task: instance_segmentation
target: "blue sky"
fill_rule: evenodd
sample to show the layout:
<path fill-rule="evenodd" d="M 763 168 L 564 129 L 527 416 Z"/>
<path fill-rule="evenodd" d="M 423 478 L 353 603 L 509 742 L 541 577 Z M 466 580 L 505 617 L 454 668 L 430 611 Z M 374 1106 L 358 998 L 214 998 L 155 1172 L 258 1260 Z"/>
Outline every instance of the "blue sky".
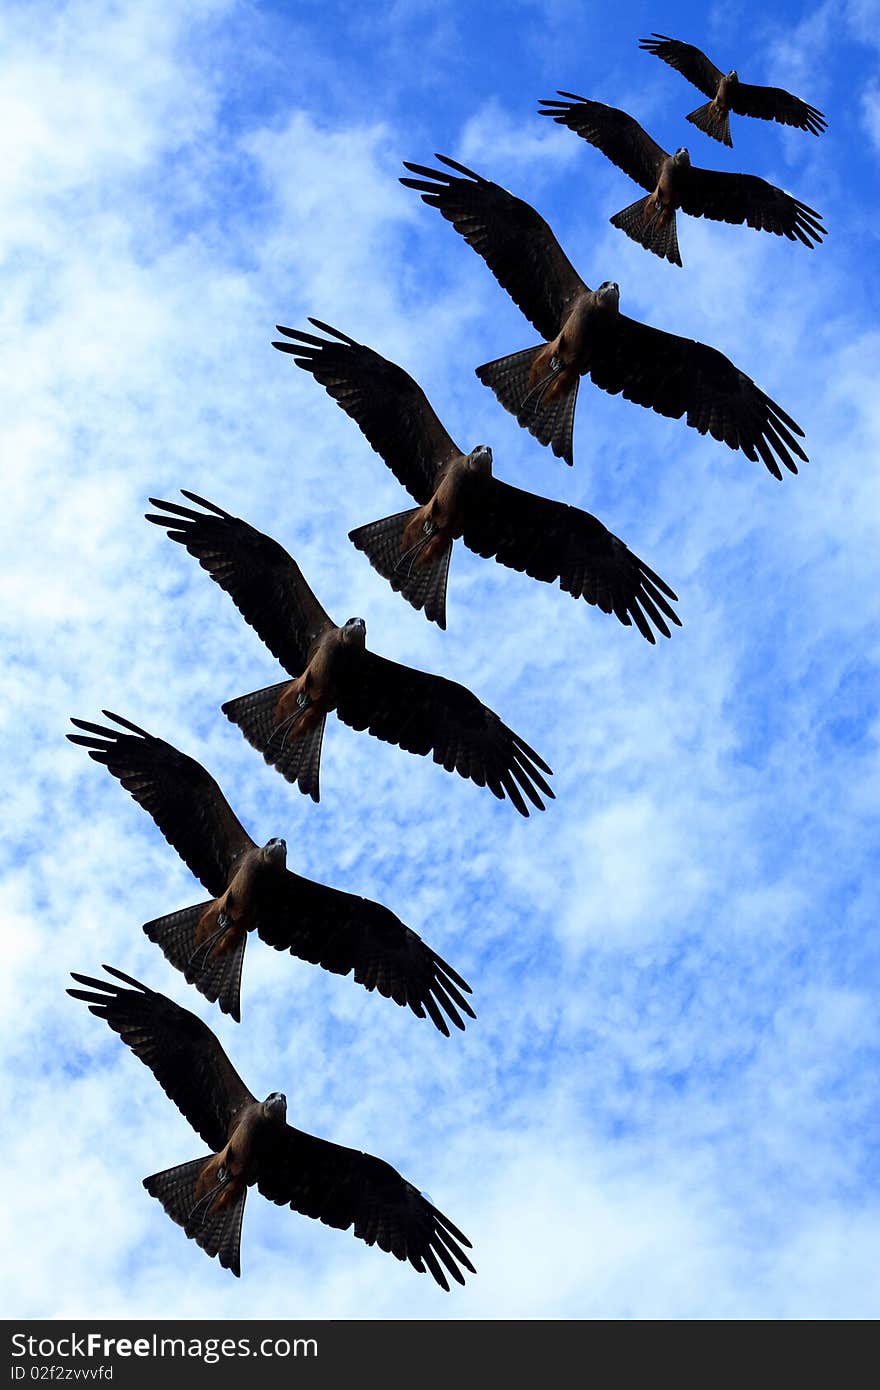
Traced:
<path fill-rule="evenodd" d="M 878 1316 L 877 709 L 877 233 L 880 67 L 877 0 L 797 6 L 513 4 L 146 3 L 7 6 L 0 20 L 4 115 L 2 321 L 11 352 L 2 381 L 7 539 L 1 622 L 6 660 L 3 1035 L 8 1094 L 22 1120 L 5 1143 L 18 1197 L 2 1217 L 15 1278 L 4 1293 L 6 1316 L 805 1317 Z M 149 495 L 172 498 L 182 486 L 205 495 L 284 543 L 335 620 L 362 613 L 373 649 L 468 684 L 554 766 L 557 802 L 527 822 L 474 786 L 331 721 L 317 808 L 264 765 L 218 712 L 222 700 L 283 678 L 269 653 L 193 561 L 142 520 Z M 185 986 L 139 927 L 202 894 L 149 819 L 102 770 L 64 740 L 69 715 L 91 719 L 111 707 L 204 762 L 256 839 L 285 835 L 296 871 L 386 902 L 472 982 L 478 1021 L 448 1041 L 386 1001 L 252 942 L 238 1028 Z M 478 1275 L 450 1296 L 375 1249 L 250 1196 L 239 1283 L 203 1255 L 141 1190 L 142 1176 L 200 1153 L 200 1142 L 126 1047 L 64 992 L 69 969 L 91 972 L 107 960 L 207 1018 L 253 1091 L 285 1090 L 292 1124 L 386 1157 L 471 1236 Z M 276 322 L 302 327 L 315 314 L 409 369 L 462 447 L 491 443 L 500 478 L 593 511 L 676 589 L 684 627 L 655 648 L 590 607 L 456 547 L 445 634 L 408 609 L 345 539 L 348 529 L 409 505 L 390 473 L 319 387 L 269 346 Z M 623 312 L 719 347 L 803 425 L 811 462 L 780 484 L 739 453 L 583 384 L 570 471 L 517 426 L 473 375 L 475 365 L 534 342 L 532 328 L 453 229 L 397 182 L 404 158 L 430 164 L 435 150 L 457 157 L 537 206 L 588 283 L 618 280 Z M 762 174 L 823 213 L 830 236 L 816 251 L 742 228 L 680 219 L 681 272 L 640 250 L 607 222 L 637 194 L 599 153 L 535 113 L 559 87 L 627 109 L 669 150 L 687 142 L 695 163 Z M 699 94 L 636 44 L 654 29 L 699 44 L 720 67 L 797 92 L 827 114 L 824 138 L 740 118 L 727 151 L 684 122 Z"/>

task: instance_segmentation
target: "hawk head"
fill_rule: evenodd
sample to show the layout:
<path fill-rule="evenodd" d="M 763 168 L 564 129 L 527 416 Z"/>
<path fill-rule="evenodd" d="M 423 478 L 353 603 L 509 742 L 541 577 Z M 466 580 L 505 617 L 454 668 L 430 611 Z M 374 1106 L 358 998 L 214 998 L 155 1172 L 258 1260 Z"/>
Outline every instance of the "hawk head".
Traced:
<path fill-rule="evenodd" d="M 282 1124 L 286 1121 L 287 1102 L 285 1094 L 278 1092 L 272 1092 L 263 1103 L 263 1111 L 266 1118 Z"/>
<path fill-rule="evenodd" d="M 467 460 L 468 469 L 479 474 L 491 475 L 492 469 L 493 456 L 491 447 L 483 445 L 478 445 L 470 453 Z"/>

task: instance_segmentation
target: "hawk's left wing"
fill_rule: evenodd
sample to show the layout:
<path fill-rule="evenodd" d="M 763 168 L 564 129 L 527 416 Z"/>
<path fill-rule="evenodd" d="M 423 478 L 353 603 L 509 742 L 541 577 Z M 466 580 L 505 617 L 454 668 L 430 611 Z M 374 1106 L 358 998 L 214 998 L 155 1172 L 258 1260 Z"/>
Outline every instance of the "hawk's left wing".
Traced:
<path fill-rule="evenodd" d="M 808 131 L 818 136 L 827 128 L 827 121 L 822 112 L 799 98 L 780 88 L 737 82 L 730 91 L 730 108 L 734 113 L 777 122 Z"/>
<path fill-rule="evenodd" d="M 341 721 L 418 755 L 433 754 L 433 761 L 491 790 L 500 800 L 507 796 L 524 817 L 529 815 L 522 793 L 539 809 L 546 809 L 538 791 L 551 798 L 555 796 L 541 772 L 552 775 L 548 764 L 470 691 L 456 682 L 411 668 L 366 651 L 357 667 L 357 678 L 341 688 L 336 709 Z"/>
<path fill-rule="evenodd" d="M 680 206 L 686 214 L 734 224 L 746 223 L 751 227 L 799 240 L 809 247 L 819 243 L 826 232 L 818 212 L 756 175 L 708 170 L 692 166 L 680 179 Z"/>
<path fill-rule="evenodd" d="M 603 612 L 614 613 L 623 625 L 634 624 L 648 641 L 655 642 L 651 623 L 667 638 L 671 634 L 666 620 L 682 625 L 669 601 L 677 598 L 672 589 L 594 516 L 575 507 L 523 491 L 497 479 L 486 479 L 475 506 L 466 508 L 461 536 L 468 547 L 484 557 L 494 556 L 500 563 L 548 583 L 558 579 L 563 590 L 599 607 Z"/>
<path fill-rule="evenodd" d="M 368 1154 L 327 1141 L 288 1126 L 262 1156 L 257 1171 L 256 1186 L 266 1198 L 343 1231 L 352 1226 L 354 1236 L 389 1253 L 423 1273 L 426 1268 L 447 1293 L 450 1287 L 442 1266 L 459 1284 L 465 1283 L 461 1268 L 475 1274 L 475 1269 L 462 1248 L 472 1244 L 432 1203 L 385 1161 Z"/>

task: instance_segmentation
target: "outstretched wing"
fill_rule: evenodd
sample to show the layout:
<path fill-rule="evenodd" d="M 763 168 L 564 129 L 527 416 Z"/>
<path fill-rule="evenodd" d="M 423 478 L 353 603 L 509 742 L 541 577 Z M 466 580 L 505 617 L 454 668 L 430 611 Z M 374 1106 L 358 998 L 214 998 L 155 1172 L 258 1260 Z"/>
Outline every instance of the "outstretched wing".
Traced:
<path fill-rule="evenodd" d="M 121 726 L 120 730 L 73 718 L 71 722 L 87 734 L 67 734 L 68 739 L 87 748 L 91 757 L 109 770 L 151 816 L 165 837 L 214 898 L 224 893 L 232 865 L 243 851 L 255 845 L 236 817 L 215 780 L 198 762 L 118 715 L 106 710 L 101 713 Z"/>
<path fill-rule="evenodd" d="M 738 82 L 731 88 L 729 100 L 730 109 L 738 114 L 774 121 L 808 131 L 818 136 L 827 128 L 827 121 L 822 112 L 799 98 L 780 88 Z"/>
<path fill-rule="evenodd" d="M 521 815 L 529 816 L 521 792 L 539 809 L 545 809 L 537 788 L 552 799 L 554 794 L 541 773 L 552 774 L 547 764 L 468 689 L 445 678 L 423 672 L 365 651 L 357 664 L 357 677 L 344 685 L 338 698 L 337 713 L 343 722 L 420 756 L 432 751 L 434 761 L 492 791 L 500 799 L 507 795 Z"/>
<path fill-rule="evenodd" d="M 460 991 L 471 993 L 468 983 L 385 905 L 305 879 L 289 871 L 283 876 L 267 880 L 266 899 L 258 899 L 254 910 L 256 930 L 262 939 L 278 950 L 287 950 L 304 960 L 342 976 L 353 972 L 355 982 L 411 1009 L 420 1019 L 428 1015 L 443 1035 L 450 1036 L 445 1015 L 460 1030 L 465 1026 L 459 1010 L 474 1019 L 475 1013 Z"/>
<path fill-rule="evenodd" d="M 267 1198 L 342 1231 L 353 1226 L 353 1235 L 411 1264 L 421 1274 L 427 1269 L 443 1290 L 450 1290 L 444 1269 L 460 1284 L 465 1283 L 462 1271 L 477 1272 L 462 1247 L 471 1248 L 469 1241 L 434 1205 L 392 1167 L 379 1158 L 310 1135 L 287 1125 L 272 1147 L 263 1154 L 257 1170 L 257 1188 Z"/>
<path fill-rule="evenodd" d="M 438 210 L 485 260 L 492 273 L 545 340 L 555 338 L 576 298 L 587 289 L 560 247 L 548 224 L 529 204 L 448 157 L 439 154 L 434 157 L 464 177 L 404 161 L 405 167 L 421 177 L 416 179 L 401 178 L 400 182 L 421 192 L 424 201 Z"/>
<path fill-rule="evenodd" d="M 715 97 L 719 83 L 724 75 L 706 56 L 702 51 L 691 45 L 659 34 L 653 34 L 651 38 L 639 40 L 639 48 L 661 59 L 679 72 L 701 91 L 711 98 Z"/>
<path fill-rule="evenodd" d="M 308 321 L 335 338 L 335 342 L 277 325 L 278 330 L 293 342 L 273 342 L 275 348 L 294 355 L 297 366 L 309 371 L 357 424 L 373 448 L 419 504 L 427 503 L 435 490 L 437 474 L 444 465 L 461 453 L 439 420 L 421 388 L 402 368 L 315 318 Z"/>
<path fill-rule="evenodd" d="M 547 583 L 558 579 L 563 590 L 617 616 L 625 626 L 634 623 L 647 641 L 655 642 L 651 624 L 669 638 L 668 621 L 681 626 L 680 619 L 670 605 L 678 596 L 593 515 L 568 505 L 528 493 L 489 477 L 481 494 L 464 493 L 465 514 L 462 537 L 471 550 Z"/>
<path fill-rule="evenodd" d="M 722 353 L 711 347 L 618 315 L 614 326 L 607 333 L 596 336 L 588 374 L 603 389 L 675 419 L 685 416 L 688 425 L 744 452 L 753 462 L 759 455 L 772 475 L 781 479 L 780 461 L 792 474 L 798 471 L 791 454 L 806 462 L 807 456 L 793 435 L 804 436 L 801 428 Z"/>
<path fill-rule="evenodd" d="M 92 1013 L 104 1019 L 131 1049 L 152 1070 L 161 1087 L 213 1152 L 218 1152 L 226 1142 L 232 1120 L 242 1107 L 255 1100 L 236 1072 L 212 1031 L 196 1016 L 117 969 L 104 964 L 103 969 L 132 988 L 72 972 L 72 978 L 89 990 L 67 989 L 68 994 L 87 1003 Z"/>
<path fill-rule="evenodd" d="M 790 195 L 761 178 L 754 175 L 707 170 L 692 166 L 680 183 L 680 205 L 683 211 L 691 215 L 734 224 L 746 223 L 751 227 L 799 240 L 807 246 L 818 244 L 826 233 L 818 213 Z"/>
<path fill-rule="evenodd" d="M 276 541 L 192 492 L 182 489 L 182 495 L 206 510 L 202 512 L 151 497 L 151 505 L 164 509 L 165 514 L 148 514 L 146 519 L 167 529 L 168 536 L 184 546 L 232 598 L 240 612 L 290 674 L 299 677 L 307 665 L 311 647 L 326 628 L 333 626 L 293 559 Z"/>
<path fill-rule="evenodd" d="M 632 179 L 650 192 L 655 188 L 660 168 L 668 155 L 643 129 L 636 120 L 621 110 L 565 92 L 560 91 L 559 95 L 570 100 L 543 99 L 539 114 L 553 117 L 556 122 L 567 127 L 600 150 Z"/>

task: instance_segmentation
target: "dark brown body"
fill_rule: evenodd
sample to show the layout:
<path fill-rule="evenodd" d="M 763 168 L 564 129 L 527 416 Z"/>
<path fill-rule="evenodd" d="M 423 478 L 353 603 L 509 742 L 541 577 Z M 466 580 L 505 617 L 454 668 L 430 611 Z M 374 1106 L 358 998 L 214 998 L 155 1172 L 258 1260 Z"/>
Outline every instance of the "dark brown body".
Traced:
<path fill-rule="evenodd" d="M 714 112 L 716 121 L 720 123 L 729 113 L 731 109 L 731 101 L 733 90 L 738 83 L 738 77 L 735 70 L 731 70 L 720 79 L 716 93 L 711 104 Z"/>
<path fill-rule="evenodd" d="M 730 129 L 729 116 L 733 106 L 738 80 L 736 70 L 732 71 L 720 77 L 714 97 L 710 102 L 688 114 L 686 119 L 712 138 L 729 147 L 733 145 Z"/>
<path fill-rule="evenodd" d="M 680 205 L 679 184 L 682 169 L 689 167 L 690 161 L 686 150 L 680 150 L 665 160 L 660 170 L 655 190 L 645 202 L 643 217 L 645 225 L 653 221 L 658 230 L 665 226 Z"/>
<path fill-rule="evenodd" d="M 618 313 L 619 295 L 617 284 L 606 283 L 595 291 L 586 291 L 579 296 L 556 338 L 546 344 L 535 356 L 530 369 L 528 382 L 530 390 L 540 394 L 541 404 L 548 403 L 569 393 L 579 378 L 589 370 L 593 337 L 597 330 L 601 332 L 610 317 Z"/>
<path fill-rule="evenodd" d="M 195 945 L 201 946 L 217 935 L 216 940 L 210 948 L 210 958 L 215 959 L 234 951 L 256 923 L 252 913 L 255 896 L 260 894 L 271 878 L 285 874 L 286 867 L 286 846 L 282 840 L 272 840 L 265 846 L 246 850 L 235 863 L 225 892 L 209 904 L 199 919 L 195 934 Z M 226 918 L 224 930 L 220 918 Z"/>
<path fill-rule="evenodd" d="M 284 687 L 275 707 L 275 723 L 277 727 L 289 726 L 285 731 L 285 739 L 303 739 L 316 732 L 329 712 L 335 708 L 338 698 L 338 682 L 342 672 L 348 671 L 353 657 L 364 649 L 365 627 L 361 619 L 351 619 L 342 627 L 333 627 L 322 633 L 310 651 L 308 665 L 303 673 Z"/>
<path fill-rule="evenodd" d="M 240 1276 L 240 1237 L 248 1188 L 264 1180 L 268 1169 L 283 1150 L 288 1129 L 286 1122 L 286 1097 L 274 1092 L 261 1103 L 249 1094 L 221 1051 L 212 1059 L 203 1053 L 199 1060 L 211 1070 L 211 1061 L 216 1062 L 211 1078 L 222 1099 L 209 1127 L 221 1122 L 228 1132 L 225 1144 L 208 1158 L 193 1160 L 144 1178 L 145 1189 L 159 1200 L 167 1213 L 210 1256 L 216 1256 L 223 1266 Z"/>
<path fill-rule="evenodd" d="M 428 568 L 447 552 L 453 541 L 461 536 L 464 523 L 464 495 L 475 475 L 490 477 L 492 469 L 492 452 L 487 446 L 478 446 L 469 455 L 460 454 L 447 464 L 440 475 L 435 492 L 428 503 L 414 511 L 402 531 L 400 547 L 403 556 L 413 552 L 413 564 L 419 568 Z"/>
<path fill-rule="evenodd" d="M 248 1187 L 257 1180 L 261 1154 L 285 1125 L 286 1107 L 282 1097 L 270 1096 L 266 1101 L 249 1104 L 232 1119 L 226 1145 L 205 1162 L 196 1182 L 195 1193 L 196 1199 L 215 1214 L 238 1203 Z M 212 1190 L 218 1188 L 214 1196 L 208 1197 Z"/>

